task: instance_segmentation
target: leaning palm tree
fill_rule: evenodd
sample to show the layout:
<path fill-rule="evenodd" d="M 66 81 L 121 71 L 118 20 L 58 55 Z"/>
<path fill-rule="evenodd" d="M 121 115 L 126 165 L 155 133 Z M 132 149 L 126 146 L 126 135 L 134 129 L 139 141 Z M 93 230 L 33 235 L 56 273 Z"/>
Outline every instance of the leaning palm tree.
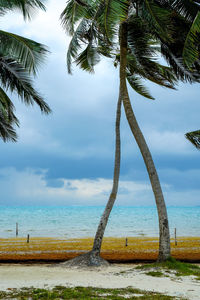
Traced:
<path fill-rule="evenodd" d="M 68 33 L 72 34 L 72 38 L 68 48 L 67 59 L 68 70 L 71 74 L 71 68 L 72 60 L 83 69 L 93 73 L 94 67 L 100 60 L 100 55 L 114 58 L 115 64 L 120 63 L 120 98 L 123 103 L 129 124 L 139 146 L 148 170 L 154 193 L 158 210 L 160 230 L 160 241 L 159 260 L 167 259 L 170 255 L 170 243 L 167 213 L 162 192 L 156 170 L 149 150 L 133 113 L 126 85 L 126 78 L 135 90 L 144 96 L 152 99 L 148 92 L 141 84 L 140 79 L 143 78 L 150 80 L 160 85 L 173 88 L 173 84 L 176 79 L 169 68 L 161 65 L 155 60 L 158 47 L 152 45 L 152 41 L 157 42 L 155 29 L 153 34 L 148 25 L 138 14 L 134 7 L 126 1 L 111 1 L 106 5 L 104 1 L 83 2 L 79 2 L 71 0 L 62 14 L 62 22 Z M 109 215 L 115 200 L 116 194 L 111 193 L 110 198 L 100 221 L 94 241 L 93 248 L 91 252 L 76 259 L 74 263 L 82 263 L 85 259 L 88 263 L 88 257 L 90 257 L 89 264 L 97 264 L 103 236 Z M 162 12 L 166 20 L 166 12 L 164 9 Z M 80 50 L 86 45 L 83 51 Z M 116 40 L 119 35 L 119 41 Z"/>
<path fill-rule="evenodd" d="M 32 75 L 36 75 L 38 67 L 43 60 L 48 51 L 45 46 L 34 41 L 12 33 L 0 30 L 0 106 L 0 137 L 5 141 L 11 140 L 12 141 L 17 141 L 17 135 L 14 127 L 15 125 L 19 126 L 19 122 L 15 114 L 15 108 L 13 102 L 7 92 L 8 91 L 11 93 L 15 92 L 25 104 L 32 105 L 35 103 L 39 106 L 42 112 L 47 114 L 51 111 L 49 107 L 38 92 L 37 92 L 33 86 Z M 18 9 L 23 13 L 24 18 L 30 19 L 33 11 L 38 8 L 45 9 L 42 1 L 36 0 L 15 0 L 11 1 L 7 0 L 0 3 L 0 15 L 3 15 L 11 10 Z"/>
<path fill-rule="evenodd" d="M 185 134 L 185 136 L 199 151 L 200 149 L 200 130 L 196 130 L 198 131 L 189 132 Z"/>

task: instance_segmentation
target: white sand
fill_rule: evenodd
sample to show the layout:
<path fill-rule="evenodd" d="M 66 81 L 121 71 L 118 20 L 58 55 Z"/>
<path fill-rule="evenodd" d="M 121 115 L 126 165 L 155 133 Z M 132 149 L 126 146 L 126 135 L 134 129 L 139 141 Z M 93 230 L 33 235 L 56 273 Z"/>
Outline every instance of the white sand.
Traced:
<path fill-rule="evenodd" d="M 32 265 L 2 264 L 0 267 L 0 290 L 6 290 L 9 288 L 33 287 L 46 288 L 51 288 L 57 285 L 62 285 L 70 287 L 75 286 L 88 286 L 108 288 L 120 288 L 131 287 L 149 291 L 154 291 L 173 296 L 177 299 L 180 297 L 184 297 L 188 299 L 196 300 L 200 300 L 200 282 L 191 277 L 182 277 L 178 279 L 175 277 L 159 277 L 153 277 L 145 275 L 142 271 L 134 269 L 136 265 L 113 264 L 106 268 L 100 269 L 83 270 L 72 268 L 50 267 L 47 265 Z"/>

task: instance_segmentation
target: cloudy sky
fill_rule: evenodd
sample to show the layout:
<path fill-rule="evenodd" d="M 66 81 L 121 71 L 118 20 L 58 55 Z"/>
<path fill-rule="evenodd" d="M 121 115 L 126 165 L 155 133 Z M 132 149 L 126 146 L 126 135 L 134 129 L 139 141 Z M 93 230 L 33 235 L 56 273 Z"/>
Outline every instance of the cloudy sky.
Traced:
<path fill-rule="evenodd" d="M 25 107 L 14 94 L 12 97 L 22 126 L 18 130 L 19 140 L 17 144 L 0 142 L 0 189 L 1 193 L 0 204 L 17 205 L 23 204 L 62 205 L 104 205 L 108 198 L 112 182 L 114 151 L 114 130 L 115 114 L 119 82 L 118 77 L 118 70 L 113 67 L 112 61 L 104 60 L 97 66 L 95 74 L 91 75 L 74 67 L 73 76 L 67 74 L 66 65 L 66 52 L 69 39 L 61 27 L 59 17 L 65 6 L 65 0 L 48 0 L 47 5 L 47 12 L 39 12 L 31 22 L 25 22 L 19 13 L 11 13 L 1 18 L 1 28 L 27 37 L 47 45 L 51 53 L 42 67 L 34 83 L 54 112 L 49 116 L 42 115 L 37 107 Z M 176 91 L 170 91 L 146 82 L 156 101 L 147 100 L 130 90 L 133 108 L 153 156 L 159 174 L 167 205 L 199 205 L 200 185 L 200 152 L 185 139 L 184 134 L 188 131 L 200 129 L 199 115 L 200 107 L 199 91 L 200 85 L 179 84 Z M 124 113 L 123 112 L 121 129 L 122 137 L 122 161 L 119 194 L 117 205 L 154 205 L 154 200 L 146 170 L 141 155 L 129 129 Z"/>

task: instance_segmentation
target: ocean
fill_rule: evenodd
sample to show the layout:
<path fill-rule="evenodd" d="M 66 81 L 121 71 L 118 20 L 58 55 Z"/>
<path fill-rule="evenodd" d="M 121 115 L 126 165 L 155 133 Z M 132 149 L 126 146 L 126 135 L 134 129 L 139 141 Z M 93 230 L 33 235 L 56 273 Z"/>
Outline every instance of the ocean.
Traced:
<path fill-rule="evenodd" d="M 100 217 L 104 210 L 104 206 L 39 206 L 19 206 L 15 207 L 11 206 L 0 206 L 0 238 L 8 238 L 15 237 L 16 233 L 16 223 L 18 223 L 19 237 L 24 237 L 28 234 L 33 237 L 52 237 L 67 238 L 94 237 Z M 143 206 L 139 207 L 127 206 L 115 206 L 112 212 L 105 232 L 105 236 L 120 237 L 137 237 L 141 236 L 154 237 L 158 237 L 158 220 L 156 208 L 152 206 Z M 200 236 L 200 205 L 193 207 L 168 207 L 168 213 L 170 228 L 170 233 L 173 238 L 175 227 L 177 231 L 177 236 Z"/>

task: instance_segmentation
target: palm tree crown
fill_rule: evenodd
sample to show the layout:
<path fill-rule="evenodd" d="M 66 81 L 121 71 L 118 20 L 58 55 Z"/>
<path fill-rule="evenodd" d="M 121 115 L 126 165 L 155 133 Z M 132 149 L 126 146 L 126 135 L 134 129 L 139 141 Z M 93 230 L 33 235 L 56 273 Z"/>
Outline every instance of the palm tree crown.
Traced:
<path fill-rule="evenodd" d="M 19 122 L 14 112 L 15 108 L 13 103 L 6 91 L 17 93 L 21 100 L 28 105 L 32 105 L 35 103 L 39 106 L 42 112 L 47 114 L 50 112 L 50 108 L 33 86 L 31 75 L 36 75 L 38 67 L 44 59 L 48 51 L 45 46 L 32 40 L 23 37 L 15 34 L 0 30 L 0 137 L 5 141 L 9 140 L 16 141 L 17 135 L 14 127 L 15 125 L 19 126 Z M 17 9 L 23 13 L 24 18 L 30 18 L 34 10 L 38 8 L 45 9 L 45 8 L 42 2 L 38 0 L 13 0 L 15 1 L 8 0 L 1 3 L 0 10 L 0 15 L 3 15 L 10 10 Z"/>

